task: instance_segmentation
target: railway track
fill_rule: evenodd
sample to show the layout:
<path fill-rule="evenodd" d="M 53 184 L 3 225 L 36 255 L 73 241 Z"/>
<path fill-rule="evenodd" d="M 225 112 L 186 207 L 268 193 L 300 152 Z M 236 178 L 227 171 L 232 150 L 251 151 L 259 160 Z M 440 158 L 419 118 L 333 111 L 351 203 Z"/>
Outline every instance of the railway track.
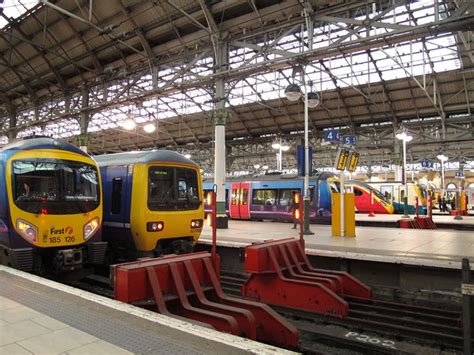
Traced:
<path fill-rule="evenodd" d="M 331 348 L 344 349 L 354 353 L 421 353 L 426 354 L 455 353 L 461 350 L 463 342 L 461 316 L 460 312 L 375 300 L 368 302 L 353 298 L 347 300 L 349 304 L 349 317 L 342 319 L 335 318 L 312 312 L 292 309 L 276 306 L 271 306 L 279 313 L 292 321 L 298 328 L 302 334 L 302 349 L 308 352 L 331 352 L 320 348 L 324 344 Z M 221 273 L 221 283 L 225 292 L 232 295 L 240 296 L 240 288 L 247 278 L 243 274 Z"/>
<path fill-rule="evenodd" d="M 463 344 L 460 312 L 375 300 L 368 302 L 355 299 L 349 299 L 349 316 L 344 319 L 335 318 L 308 311 L 296 310 L 278 306 L 271 306 L 279 313 L 289 320 L 300 330 L 301 336 L 300 350 L 308 354 L 433 354 L 461 354 Z M 81 280 L 68 283 L 72 286 L 111 298 L 115 297 L 107 277 L 98 275 L 91 275 Z M 222 272 L 221 277 L 221 284 L 226 294 L 241 298 L 240 289 L 246 279 L 246 275 Z"/>

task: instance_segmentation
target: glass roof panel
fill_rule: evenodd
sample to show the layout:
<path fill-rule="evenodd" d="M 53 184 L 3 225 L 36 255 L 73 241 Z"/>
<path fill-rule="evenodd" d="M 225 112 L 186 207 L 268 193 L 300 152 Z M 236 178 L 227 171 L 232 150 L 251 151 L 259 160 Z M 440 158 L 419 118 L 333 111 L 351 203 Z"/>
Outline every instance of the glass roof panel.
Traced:
<path fill-rule="evenodd" d="M 15 19 L 19 17 L 27 11 L 33 7 L 38 4 L 38 0 L 4 0 L 0 7 L 3 11 L 4 15 L 12 19 Z M 0 16 L 0 29 L 3 29 L 8 23 L 6 19 Z"/>

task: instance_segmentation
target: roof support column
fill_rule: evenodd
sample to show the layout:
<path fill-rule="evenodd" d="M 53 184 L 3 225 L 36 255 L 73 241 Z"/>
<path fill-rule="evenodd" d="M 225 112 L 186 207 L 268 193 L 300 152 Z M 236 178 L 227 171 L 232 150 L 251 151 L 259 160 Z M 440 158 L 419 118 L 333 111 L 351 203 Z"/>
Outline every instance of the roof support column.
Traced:
<path fill-rule="evenodd" d="M 217 217 L 216 228 L 228 228 L 228 221 L 226 213 L 225 198 L 226 159 L 225 128 L 225 123 L 229 112 L 225 109 L 225 81 L 223 76 L 219 76 L 215 84 L 214 98 L 215 106 L 213 113 L 215 128 L 215 146 L 214 169 L 214 182 L 217 187 Z M 216 44 L 215 59 L 215 71 L 218 73 L 226 71 L 228 64 L 228 45 L 220 41 Z"/>
<path fill-rule="evenodd" d="M 11 141 L 16 138 L 17 134 L 16 126 L 17 120 L 17 115 L 16 108 L 13 106 L 8 106 L 7 109 L 7 114 L 9 118 L 9 126 L 8 137 L 9 141 Z"/>
<path fill-rule="evenodd" d="M 403 159 L 402 155 L 400 151 L 400 142 L 396 137 L 397 132 L 399 128 L 398 122 L 395 117 L 394 117 L 392 121 L 393 132 L 394 146 L 394 156 L 392 160 L 394 164 L 394 180 L 397 181 L 403 181 L 403 173 L 404 175 L 403 166 Z"/>
<path fill-rule="evenodd" d="M 88 110 L 89 104 L 89 89 L 86 87 L 82 87 L 82 108 L 80 114 L 79 120 L 80 130 L 80 134 L 78 138 L 78 144 L 83 151 L 87 152 L 88 140 L 87 133 L 90 120 L 90 114 Z"/>

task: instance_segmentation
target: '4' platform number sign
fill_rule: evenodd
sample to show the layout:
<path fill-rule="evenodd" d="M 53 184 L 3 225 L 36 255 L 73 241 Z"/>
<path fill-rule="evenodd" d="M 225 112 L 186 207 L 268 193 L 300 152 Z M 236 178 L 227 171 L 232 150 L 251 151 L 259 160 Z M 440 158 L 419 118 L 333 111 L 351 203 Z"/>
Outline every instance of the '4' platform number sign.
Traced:
<path fill-rule="evenodd" d="M 340 140 L 340 134 L 338 130 L 327 130 L 323 132 L 323 140 L 326 142 L 339 142 Z"/>

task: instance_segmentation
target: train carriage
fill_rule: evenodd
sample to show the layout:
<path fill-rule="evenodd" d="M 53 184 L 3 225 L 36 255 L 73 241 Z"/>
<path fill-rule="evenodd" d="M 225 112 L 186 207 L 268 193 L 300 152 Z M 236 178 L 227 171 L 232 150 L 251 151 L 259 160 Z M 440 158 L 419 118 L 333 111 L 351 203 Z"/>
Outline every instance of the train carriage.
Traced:
<path fill-rule="evenodd" d="M 95 157 L 101 169 L 104 189 L 104 237 L 109 243 L 115 257 L 129 259 L 147 256 L 157 256 L 165 253 L 174 252 L 178 253 L 191 252 L 201 233 L 203 224 L 204 214 L 201 177 L 199 168 L 195 163 L 176 152 L 161 150 L 157 151 L 129 152 L 105 155 Z"/>
<path fill-rule="evenodd" d="M 354 193 L 356 208 L 356 212 L 370 212 L 378 214 L 390 214 L 396 211 L 395 205 L 391 204 L 387 197 L 378 190 L 371 186 L 367 183 L 359 181 L 354 180 L 346 181 L 346 185 L 351 187 Z"/>
<path fill-rule="evenodd" d="M 292 221 L 292 215 L 290 208 L 292 192 L 302 192 L 304 187 L 303 178 L 293 175 L 264 175 L 266 176 L 231 178 L 226 184 L 226 209 L 231 219 L 266 219 L 278 221 Z M 324 172 L 311 176 L 309 184 L 310 210 L 310 221 L 327 223 L 331 214 L 332 193 L 339 192 L 340 187 L 338 178 L 333 173 Z M 374 190 L 375 196 L 373 209 L 379 213 L 391 214 L 394 210 L 392 204 Z M 370 194 L 356 194 L 355 198 L 356 208 L 359 212 L 369 212 L 371 206 L 367 206 L 369 198 Z M 204 182 L 204 188 L 205 194 L 212 189 L 213 183 L 210 179 Z M 210 208 L 206 208 L 206 213 L 210 213 Z M 368 192 L 373 189 L 367 186 Z M 350 183 L 345 185 L 350 188 Z"/>
<path fill-rule="evenodd" d="M 5 146 L 0 152 L 0 263 L 20 269 L 40 273 L 53 273 L 57 274 L 82 269 L 87 265 L 100 264 L 105 260 L 106 244 L 101 239 L 100 227 L 102 222 L 102 208 L 100 174 L 97 166 L 90 156 L 78 148 L 64 141 L 50 138 L 33 138 L 21 140 Z"/>
<path fill-rule="evenodd" d="M 393 205 L 396 213 L 404 213 L 404 205 L 405 187 L 402 181 L 379 181 L 375 182 L 365 183 L 386 197 Z M 412 214 L 416 213 L 415 204 L 415 198 L 418 198 L 418 212 L 421 214 L 426 214 L 428 187 L 422 184 L 418 184 L 411 182 L 407 182 L 407 213 Z"/>

